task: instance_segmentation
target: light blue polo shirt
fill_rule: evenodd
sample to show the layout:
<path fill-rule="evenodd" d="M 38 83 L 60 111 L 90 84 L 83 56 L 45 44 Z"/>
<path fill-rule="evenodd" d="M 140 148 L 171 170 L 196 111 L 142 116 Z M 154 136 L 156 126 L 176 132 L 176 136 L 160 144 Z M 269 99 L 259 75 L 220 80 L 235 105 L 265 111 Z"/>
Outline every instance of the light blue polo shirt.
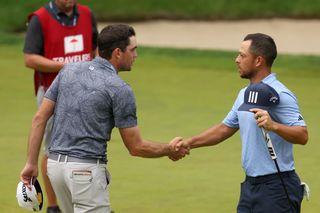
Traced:
<path fill-rule="evenodd" d="M 246 88 L 243 88 L 239 93 L 237 98 L 231 110 L 223 121 L 224 124 L 232 128 L 239 128 L 242 144 L 242 166 L 246 175 L 253 177 L 275 173 L 277 172 L 275 165 L 267 149 L 262 132 L 261 128 L 258 127 L 253 113 L 246 111 L 237 111 L 244 101 L 244 93 Z M 268 111 L 274 121 L 290 126 L 307 126 L 300 112 L 297 100 L 294 94 L 277 79 L 275 74 L 272 73 L 263 79 L 263 83 L 267 84 L 274 88 L 280 96 L 280 102 L 278 105 L 271 107 Z M 293 145 L 274 133 L 270 131 L 269 134 L 277 156 L 277 161 L 281 171 L 290 171 L 295 169 L 293 157 Z"/>

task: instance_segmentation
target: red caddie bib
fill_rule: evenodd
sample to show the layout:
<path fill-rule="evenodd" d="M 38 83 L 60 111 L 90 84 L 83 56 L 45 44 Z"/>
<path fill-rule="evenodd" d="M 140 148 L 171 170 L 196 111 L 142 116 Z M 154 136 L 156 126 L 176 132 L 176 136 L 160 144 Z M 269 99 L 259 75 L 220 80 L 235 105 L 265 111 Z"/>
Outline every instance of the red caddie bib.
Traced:
<path fill-rule="evenodd" d="M 77 8 L 79 13 L 79 17 L 75 26 L 65 26 L 63 25 L 49 14 L 49 12 L 43 7 L 33 13 L 29 18 L 33 15 L 37 15 L 39 19 L 43 33 L 44 39 L 44 54 L 43 56 L 54 61 L 69 63 L 80 61 L 87 61 L 92 59 L 92 18 L 91 13 L 88 7 L 81 5 L 77 4 Z M 34 81 L 35 91 L 37 95 L 38 87 L 43 86 L 45 90 L 49 87 L 59 72 L 49 73 L 35 70 L 34 75 Z"/>

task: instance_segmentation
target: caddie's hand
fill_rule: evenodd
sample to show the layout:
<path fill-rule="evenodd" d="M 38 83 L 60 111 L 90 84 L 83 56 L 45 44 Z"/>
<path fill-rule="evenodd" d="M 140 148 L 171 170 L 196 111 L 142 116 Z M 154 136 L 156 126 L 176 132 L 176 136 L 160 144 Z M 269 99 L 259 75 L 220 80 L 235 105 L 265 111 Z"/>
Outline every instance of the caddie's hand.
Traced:
<path fill-rule="evenodd" d="M 20 180 L 30 189 L 31 189 L 31 185 L 30 184 L 33 179 L 38 176 L 38 169 L 37 165 L 34 165 L 26 163 L 25 167 L 22 170 L 20 174 Z"/>
<path fill-rule="evenodd" d="M 268 131 L 273 130 L 273 127 L 275 123 L 271 118 L 268 112 L 268 111 L 257 108 L 253 108 L 249 110 L 255 114 L 256 115 L 254 115 L 257 122 L 257 125 L 262 128 L 263 128 Z"/>
<path fill-rule="evenodd" d="M 177 144 L 182 140 L 182 137 L 175 137 L 174 139 L 170 141 L 169 145 L 170 147 L 170 151 L 171 149 L 169 156 L 168 154 L 169 159 L 173 160 L 171 161 L 176 161 L 184 157 L 185 157 L 185 155 L 189 154 L 189 149 L 182 147 L 184 148 L 178 149 L 176 148 Z"/>

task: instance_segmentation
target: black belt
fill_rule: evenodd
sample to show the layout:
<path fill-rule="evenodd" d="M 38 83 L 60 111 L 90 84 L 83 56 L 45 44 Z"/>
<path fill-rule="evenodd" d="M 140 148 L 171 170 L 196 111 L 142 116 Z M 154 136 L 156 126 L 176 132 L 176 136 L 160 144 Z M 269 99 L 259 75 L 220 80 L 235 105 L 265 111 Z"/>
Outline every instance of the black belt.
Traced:
<path fill-rule="evenodd" d="M 275 174 L 272 174 L 260 176 L 255 177 L 247 176 L 246 177 L 245 181 L 247 181 L 251 183 L 252 184 L 259 184 L 267 182 L 272 180 L 280 178 L 278 173 L 273 173 Z M 294 170 L 292 171 L 281 172 L 281 177 L 284 178 L 288 177 L 296 173 L 295 172 Z"/>
<path fill-rule="evenodd" d="M 73 162 L 82 163 L 101 164 L 105 164 L 106 162 L 106 161 L 101 159 L 87 158 L 82 158 L 74 157 L 66 155 L 53 153 L 49 153 L 49 154 L 48 158 L 55 161 L 62 162 Z"/>

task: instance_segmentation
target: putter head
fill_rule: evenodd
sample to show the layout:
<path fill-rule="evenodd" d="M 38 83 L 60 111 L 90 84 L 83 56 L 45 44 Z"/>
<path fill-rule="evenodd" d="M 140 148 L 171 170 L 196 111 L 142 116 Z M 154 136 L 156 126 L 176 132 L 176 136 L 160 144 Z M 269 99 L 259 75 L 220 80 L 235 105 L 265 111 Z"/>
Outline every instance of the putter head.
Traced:
<path fill-rule="evenodd" d="M 308 202 L 310 199 L 310 194 L 311 196 L 309 185 L 308 187 L 307 183 L 303 182 L 301 182 L 301 186 L 303 186 L 304 190 L 304 196 Z"/>

